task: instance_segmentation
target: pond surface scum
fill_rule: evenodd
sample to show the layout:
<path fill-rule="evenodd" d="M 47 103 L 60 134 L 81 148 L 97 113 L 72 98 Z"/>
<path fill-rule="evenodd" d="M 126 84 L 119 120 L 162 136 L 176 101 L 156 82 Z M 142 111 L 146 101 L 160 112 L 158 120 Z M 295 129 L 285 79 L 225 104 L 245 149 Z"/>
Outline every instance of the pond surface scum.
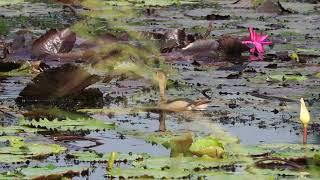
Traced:
<path fill-rule="evenodd" d="M 320 179 L 320 0 L 310 0 L 143 0 L 0 0 L 0 179 L 139 179 L 301 179 Z"/>

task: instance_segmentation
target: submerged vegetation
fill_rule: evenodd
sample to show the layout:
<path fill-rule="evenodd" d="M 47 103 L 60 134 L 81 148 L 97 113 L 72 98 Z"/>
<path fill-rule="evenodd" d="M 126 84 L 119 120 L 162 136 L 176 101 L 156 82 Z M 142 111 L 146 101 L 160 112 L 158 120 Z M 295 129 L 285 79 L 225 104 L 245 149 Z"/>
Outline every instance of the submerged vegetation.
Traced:
<path fill-rule="evenodd" d="M 273 0 L 240 0 L 232 2 L 219 0 L 72 0 L 19 0 L 9 1 L 0 0 L 0 179 L 66 179 L 76 177 L 82 179 L 120 178 L 209 179 L 252 179 L 303 178 L 316 179 L 320 177 L 319 118 L 317 114 L 320 110 L 319 79 L 320 50 L 319 42 L 320 4 L 296 0 L 281 1 Z"/>

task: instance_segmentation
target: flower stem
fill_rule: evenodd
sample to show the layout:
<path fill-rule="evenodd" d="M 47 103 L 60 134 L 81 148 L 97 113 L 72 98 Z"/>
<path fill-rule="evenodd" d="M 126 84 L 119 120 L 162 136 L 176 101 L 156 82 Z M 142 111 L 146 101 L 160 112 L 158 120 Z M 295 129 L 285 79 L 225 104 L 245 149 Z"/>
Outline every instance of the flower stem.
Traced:
<path fill-rule="evenodd" d="M 302 126 L 304 127 L 303 130 L 303 144 L 307 144 L 307 125 Z"/>

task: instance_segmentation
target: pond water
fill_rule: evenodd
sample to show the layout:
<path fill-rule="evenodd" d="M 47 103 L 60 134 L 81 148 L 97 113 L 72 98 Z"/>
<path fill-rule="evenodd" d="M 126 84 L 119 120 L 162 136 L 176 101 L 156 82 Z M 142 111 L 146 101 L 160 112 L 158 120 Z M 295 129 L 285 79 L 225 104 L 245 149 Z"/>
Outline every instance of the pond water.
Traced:
<path fill-rule="evenodd" d="M 165 63 L 172 73 L 168 77 L 170 82 L 166 91 L 168 99 L 183 98 L 196 99 L 204 97 L 203 90 L 211 101 L 206 111 L 165 113 L 165 125 L 168 133 L 180 134 L 191 133 L 196 137 L 211 135 L 223 140 L 229 137 L 239 139 L 240 145 L 283 144 L 302 144 L 303 131 L 299 118 L 300 98 L 304 98 L 310 111 L 312 119 L 308 127 L 308 144 L 320 145 L 320 115 L 320 74 L 320 4 L 295 1 L 283 2 L 283 7 L 295 13 L 281 15 L 258 12 L 244 3 L 233 4 L 228 1 L 215 1 L 184 1 L 179 5 L 163 5 L 164 1 L 157 6 L 138 5 L 133 8 L 139 15 L 127 19 L 126 26 L 130 31 L 163 32 L 169 29 L 184 28 L 188 34 L 204 34 L 210 21 L 214 27 L 208 37 L 213 39 L 226 34 L 239 37 L 248 34 L 247 27 L 253 27 L 269 35 L 269 39 L 274 42 L 273 46 L 267 48 L 264 61 L 253 61 L 245 60 L 239 63 L 230 62 L 225 59 L 188 59 L 170 60 Z M 69 135 L 70 131 L 54 132 L 36 132 L 14 133 L 14 136 L 26 137 L 26 142 L 37 143 L 55 143 L 67 148 L 67 152 L 39 160 L 32 160 L 28 163 L 10 163 L 0 162 L 0 174 L 21 167 L 46 166 L 51 163 L 56 166 L 75 165 L 90 166 L 89 175 L 75 177 L 75 179 L 104 179 L 107 163 L 94 163 L 72 160 L 67 155 L 73 152 L 91 150 L 102 154 L 114 151 L 124 153 L 146 153 L 153 157 L 168 157 L 173 154 L 170 148 L 147 140 L 148 135 L 159 134 L 159 113 L 155 112 L 136 111 L 136 108 L 156 106 L 160 97 L 158 87 L 151 77 L 145 78 L 128 77 L 107 82 L 98 81 L 87 88 L 98 88 L 103 94 L 103 107 L 85 110 L 92 118 L 117 125 L 114 129 L 99 131 L 83 131 L 85 127 L 71 134 L 84 136 L 90 139 L 56 141 L 52 139 L 60 134 Z M 10 41 L 17 31 L 26 28 L 37 37 L 52 28 L 63 28 L 84 21 L 85 17 L 76 17 L 68 9 L 62 10 L 62 5 L 55 2 L 45 3 L 41 1 L 19 1 L 11 5 L 0 0 L 0 20 L 5 23 L 9 30 L 1 39 Z M 36 105 L 22 107 L 14 101 L 38 73 L 26 73 L 12 76 L 7 74 L 0 75 L 0 124 L 7 127 L 19 124 L 19 118 Z M 95 17 L 101 21 L 88 21 L 97 31 L 110 29 L 106 23 L 112 17 L 107 10 L 111 7 L 108 3 L 121 7 L 118 1 L 101 1 L 107 6 L 95 9 L 88 3 L 91 10 L 76 8 L 77 13 Z M 21 62 L 28 59 L 30 53 L 23 53 L 12 55 L 10 61 Z M 295 51 L 305 63 L 300 63 L 290 59 L 287 55 Z M 65 62 L 48 60 L 44 62 L 52 67 L 62 66 Z M 129 168 L 132 164 L 116 163 L 116 167 Z M 244 164 L 234 170 L 242 174 Z M 89 138 L 93 138 L 102 143 L 98 145 Z M 86 67 L 86 63 L 70 62 Z M 286 60 L 281 59 L 280 53 L 285 54 Z M 78 43 L 74 49 L 82 49 Z M 224 19 L 216 15 L 229 17 Z M 217 18 L 208 20 L 212 16 Z M 0 149 L 2 144 L 0 139 Z"/>

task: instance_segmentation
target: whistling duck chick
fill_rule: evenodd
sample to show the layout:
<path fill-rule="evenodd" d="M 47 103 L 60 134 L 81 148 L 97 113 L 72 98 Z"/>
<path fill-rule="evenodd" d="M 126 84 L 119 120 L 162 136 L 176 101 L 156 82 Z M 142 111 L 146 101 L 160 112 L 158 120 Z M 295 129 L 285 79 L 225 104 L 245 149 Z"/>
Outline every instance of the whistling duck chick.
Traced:
<path fill-rule="evenodd" d="M 167 80 L 166 75 L 162 72 L 156 72 L 154 79 L 157 80 L 159 84 L 160 96 L 160 101 L 158 107 L 161 109 L 169 111 L 182 111 L 201 110 L 206 110 L 210 101 L 207 99 L 192 100 L 184 98 L 182 98 L 171 100 L 167 100 L 166 95 L 165 97 L 165 92 Z"/>

